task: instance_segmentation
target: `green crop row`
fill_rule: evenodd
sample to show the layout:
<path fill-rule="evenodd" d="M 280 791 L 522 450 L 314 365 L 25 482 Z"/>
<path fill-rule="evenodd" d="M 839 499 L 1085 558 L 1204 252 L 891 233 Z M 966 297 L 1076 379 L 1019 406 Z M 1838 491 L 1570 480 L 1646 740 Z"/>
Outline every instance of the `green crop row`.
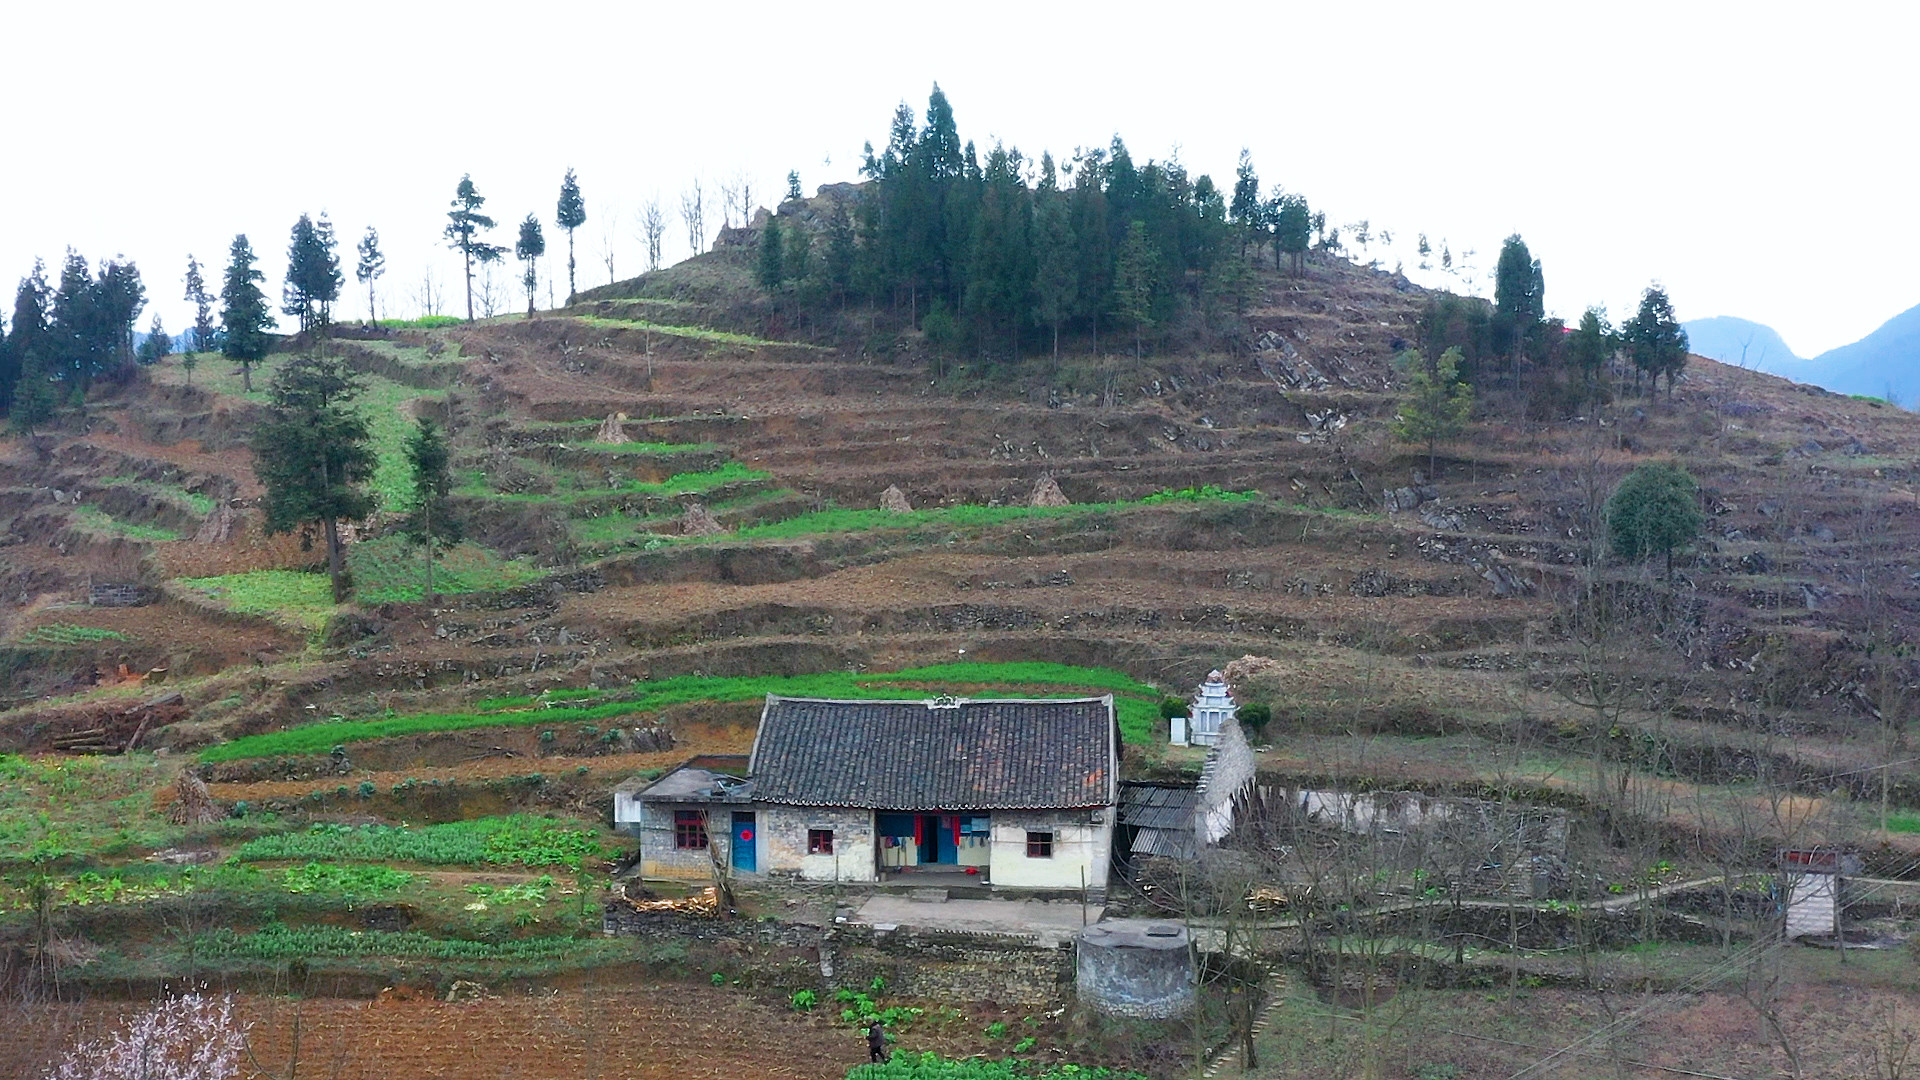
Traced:
<path fill-rule="evenodd" d="M 543 960 L 563 957 L 595 944 L 564 936 L 530 938 L 495 942 L 440 938 L 409 931 L 363 931 L 331 926 L 292 928 L 276 924 L 247 935 L 224 929 L 201 936 L 197 947 L 203 955 L 216 958 L 237 958 L 275 961 L 329 957 L 375 956 L 445 960 Z"/>
<path fill-rule="evenodd" d="M 181 539 L 180 534 L 168 528 L 123 521 L 98 508 L 90 506 L 76 506 L 71 513 L 75 523 L 92 532 L 135 540 L 155 542 L 175 541 Z"/>
<path fill-rule="evenodd" d="M 856 1066 L 847 1073 L 847 1080 L 1146 1080 L 1141 1074 L 1098 1067 L 1087 1067 L 1066 1063 L 1029 1062 L 1018 1059 L 991 1060 L 981 1059 L 948 1059 L 930 1051 L 917 1054 L 905 1052 L 895 1053 L 888 1062 Z"/>
<path fill-rule="evenodd" d="M 426 573 L 424 548 L 410 545 L 402 536 L 393 535 L 353 544 L 348 550 L 349 566 L 354 576 L 355 600 L 362 604 L 418 601 L 424 597 Z M 450 595 L 506 589 L 537 579 L 547 572 L 525 560 L 506 560 L 478 545 L 462 544 L 438 553 L 433 573 L 435 593 Z"/>
<path fill-rule="evenodd" d="M 558 705 L 519 712 L 484 711 L 325 722 L 245 737 L 207 748 L 200 760 L 214 762 L 270 756 L 324 754 L 333 746 L 374 739 L 481 727 L 551 725 L 584 723 L 649 712 L 681 703 L 749 701 L 768 695 L 876 699 L 899 697 L 907 686 L 934 692 L 1001 687 L 1047 687 L 1051 691 L 1113 691 L 1123 696 L 1117 702 L 1123 737 L 1132 742 L 1151 741 L 1158 724 L 1158 691 L 1118 671 L 1045 663 L 958 663 L 876 674 L 839 672 L 794 676 L 740 677 L 689 676 L 639 683 L 608 701 L 582 705 Z"/>
<path fill-rule="evenodd" d="M 33 645 L 72 645 L 108 641 L 127 641 L 126 634 L 110 629 L 70 624 L 50 624 L 33 628 L 19 638 L 20 644 Z"/>
<path fill-rule="evenodd" d="M 572 474 L 561 474 L 560 490 L 550 493 L 497 493 L 488 488 L 483 475 L 471 470 L 456 492 L 462 496 L 534 504 L 564 504 L 582 500 L 620 495 L 665 496 L 702 493 L 727 484 L 768 479 L 769 473 L 729 461 L 712 470 L 676 474 L 662 481 L 650 483 L 631 478 L 610 487 L 568 488 L 565 483 Z"/>
<path fill-rule="evenodd" d="M 216 504 L 211 497 L 176 486 L 126 477 L 113 477 L 105 481 L 107 486 L 128 488 L 182 507 L 196 514 L 204 516 L 213 512 Z"/>
<path fill-rule="evenodd" d="M 242 861 L 295 859 L 364 862 L 399 862 L 432 865 L 522 865 L 532 867 L 562 865 L 579 868 L 586 859 L 604 855 L 603 845 L 592 830 L 553 819 L 516 815 L 418 827 L 404 826 L 315 824 L 308 831 L 261 836 L 242 845 L 235 856 Z"/>
<path fill-rule="evenodd" d="M 927 508 L 903 512 L 880 509 L 829 509 L 741 529 L 734 535 L 740 539 L 787 539 L 826 533 L 866 531 L 875 529 L 938 526 L 965 528 L 991 526 L 1019 520 L 1068 518 L 1094 513 L 1123 511 L 1140 506 L 1177 502 L 1252 502 L 1265 498 L 1257 491 L 1234 492 L 1209 485 L 1199 488 L 1159 491 L 1136 501 L 1116 501 L 1055 506 L 999 506 L 967 505 Z"/>

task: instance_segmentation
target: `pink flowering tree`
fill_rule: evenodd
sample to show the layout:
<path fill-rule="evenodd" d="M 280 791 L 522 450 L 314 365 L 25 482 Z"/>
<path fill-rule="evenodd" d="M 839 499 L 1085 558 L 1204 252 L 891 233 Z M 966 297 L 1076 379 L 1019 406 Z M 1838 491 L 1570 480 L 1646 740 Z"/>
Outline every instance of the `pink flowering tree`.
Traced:
<path fill-rule="evenodd" d="M 169 996 L 131 1017 L 111 1033 L 79 1043 L 46 1075 L 48 1080 L 229 1080 L 237 1075 L 245 1043 L 245 1029 L 234 1019 L 232 996 L 214 997 L 195 992 Z"/>

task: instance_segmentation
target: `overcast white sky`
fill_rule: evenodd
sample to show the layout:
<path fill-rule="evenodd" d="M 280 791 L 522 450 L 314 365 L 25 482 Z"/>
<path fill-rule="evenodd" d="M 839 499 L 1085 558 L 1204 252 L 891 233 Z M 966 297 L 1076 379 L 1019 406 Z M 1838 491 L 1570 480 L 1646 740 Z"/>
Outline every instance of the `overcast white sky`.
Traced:
<path fill-rule="evenodd" d="M 1595 302 L 1624 317 L 1650 280 L 1666 284 L 1683 319 L 1732 313 L 1772 324 L 1803 357 L 1856 339 L 1920 299 L 1912 66 L 1920 21 L 1915 4 L 1620 3 L 682 4 L 321 3 L 42 3 L 13 5 L 0 36 L 0 101 L 7 102 L 7 157 L 0 171 L 0 280 L 9 314 L 14 281 L 38 255 L 54 265 L 69 244 L 94 260 L 121 252 L 139 263 L 157 310 L 175 331 L 189 321 L 177 294 L 189 251 L 218 271 L 234 233 L 248 233 L 277 294 L 290 225 L 301 211 L 331 212 L 346 259 L 367 224 L 378 226 L 389 258 L 382 313 L 415 314 L 419 281 L 429 264 L 456 307 L 456 264 L 438 240 L 455 183 L 470 171 L 510 245 L 514 221 L 535 210 L 550 229 L 561 173 L 577 168 L 590 218 L 578 235 L 582 285 L 608 280 L 600 252 L 611 220 L 619 277 L 643 268 L 636 209 L 655 192 L 672 214 L 686 182 L 748 176 L 770 197 L 793 167 L 807 185 L 853 178 L 862 141 L 883 142 L 891 110 L 903 97 L 920 110 L 936 79 L 952 99 L 963 137 L 1064 154 L 1122 133 L 1137 160 L 1177 152 L 1190 171 L 1229 182 L 1239 148 L 1250 147 L 1263 179 L 1305 194 L 1337 223 L 1366 218 L 1408 248 L 1419 230 L 1490 267 L 1502 237 L 1518 230 L 1544 263 L 1550 309 L 1569 318 Z M 675 212 L 669 254 L 688 250 Z"/>

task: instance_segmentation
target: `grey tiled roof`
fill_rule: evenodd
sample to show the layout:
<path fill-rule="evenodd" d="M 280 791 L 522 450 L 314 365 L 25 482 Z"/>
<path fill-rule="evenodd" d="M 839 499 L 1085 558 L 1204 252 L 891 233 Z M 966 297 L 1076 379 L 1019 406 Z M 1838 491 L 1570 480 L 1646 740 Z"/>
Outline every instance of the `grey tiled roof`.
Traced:
<path fill-rule="evenodd" d="M 1116 799 L 1118 744 L 1111 697 L 1061 700 L 964 700 L 956 707 L 930 707 L 926 701 L 838 701 L 768 696 L 750 765 L 758 801 L 809 806 L 838 806 L 903 811 L 1079 808 L 1111 805 Z"/>

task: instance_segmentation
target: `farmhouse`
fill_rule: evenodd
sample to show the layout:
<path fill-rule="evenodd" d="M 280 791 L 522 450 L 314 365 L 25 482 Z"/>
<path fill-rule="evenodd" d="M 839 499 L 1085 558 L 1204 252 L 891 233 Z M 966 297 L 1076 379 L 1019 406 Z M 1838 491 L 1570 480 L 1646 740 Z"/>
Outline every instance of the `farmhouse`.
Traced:
<path fill-rule="evenodd" d="M 1119 738 L 1112 697 L 1054 699 L 842 701 L 768 696 L 750 758 L 730 771 L 725 759 L 695 759 L 653 781 L 630 780 L 615 790 L 615 826 L 640 840 L 640 873 L 647 878 L 708 879 L 717 872 L 752 878 L 818 881 L 983 884 L 999 889 L 1105 891 L 1119 786 Z"/>

